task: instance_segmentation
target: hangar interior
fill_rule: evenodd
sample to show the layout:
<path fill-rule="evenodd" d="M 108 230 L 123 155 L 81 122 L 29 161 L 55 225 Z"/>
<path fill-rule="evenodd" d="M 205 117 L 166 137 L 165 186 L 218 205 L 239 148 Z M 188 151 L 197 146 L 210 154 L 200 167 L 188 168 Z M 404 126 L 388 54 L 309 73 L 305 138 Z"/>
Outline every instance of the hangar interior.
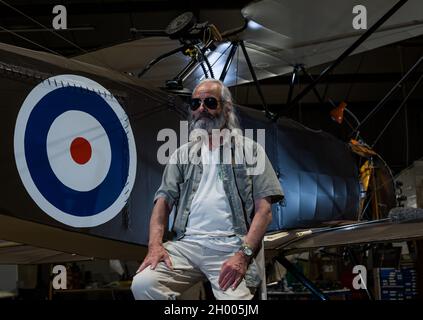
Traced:
<path fill-rule="evenodd" d="M 407 34 L 399 41 L 390 40 L 388 44 L 365 47 L 345 58 L 296 104 L 291 99 L 314 83 L 363 32 L 354 34 L 321 63 L 313 62 L 302 72 L 302 61 L 281 63 L 283 57 L 273 55 L 287 45 L 283 41 L 263 44 L 251 35 L 245 38 L 253 69 L 258 73 L 259 91 L 252 78 L 240 45 L 232 58 L 228 79 L 235 104 L 247 112 L 263 116 L 263 97 L 269 111 L 295 121 L 316 132 L 321 130 L 348 144 L 353 128 L 359 123 L 360 138 L 382 159 L 379 168 L 388 168 L 382 182 L 394 185 L 395 207 L 423 209 L 423 104 L 422 67 L 416 64 L 423 56 L 423 10 L 418 13 L 421 17 L 399 27 L 398 34 Z M 186 12 L 192 12 L 197 21 L 212 23 L 221 33 L 244 26 L 246 12 L 253 16 L 256 4 L 273 2 L 244 0 L 203 2 L 198 1 L 142 0 L 74 0 L 58 1 L 36 0 L 0 1 L 0 83 L 5 84 L 12 77 L 2 65 L 13 50 L 7 45 L 59 55 L 61 59 L 73 59 L 81 63 L 92 64 L 90 68 L 99 74 L 103 68 L 135 78 L 151 60 L 175 47 L 179 41 L 162 34 L 172 20 Z M 348 229 L 357 220 L 323 224 L 311 233 L 308 227 L 270 231 L 264 239 L 266 280 L 256 294 L 255 299 L 283 300 L 313 300 L 323 298 L 333 300 L 414 300 L 423 298 L 423 228 L 421 224 L 422 212 L 416 211 L 413 221 L 391 225 L 385 220 L 378 224 L 364 222 Z M 6 197 L 0 201 L 0 299 L 21 300 L 73 300 L 82 299 L 133 300 L 130 288 L 131 280 L 146 252 L 147 246 L 117 237 L 110 239 L 102 234 L 109 231 L 108 227 L 79 234 L 80 228 L 64 228 L 47 220 L 45 225 L 32 216 L 27 221 L 9 213 Z M 146 73 L 144 86 L 150 86 L 165 98 L 172 93 L 184 102 L 199 78 L 193 74 L 184 90 L 166 90 L 166 81 L 172 79 L 191 59 L 181 54 L 159 62 Z M 187 299 L 214 299 L 209 284 L 200 282 L 180 298 Z M 52 30 L 53 6 L 65 5 L 67 12 L 67 30 Z M 304 21 L 312 9 L 306 6 L 295 13 L 300 21 L 282 21 L 281 26 L 295 28 L 299 23 L 308 24 L 308 30 L 318 23 L 319 17 Z M 67 289 L 54 289 L 54 265 L 66 266 Z M 7 130 L 2 136 L 2 165 L 12 158 L 12 137 Z M 360 264 L 366 267 L 367 287 L 353 288 L 358 272 L 352 269 Z M 1 98 L 22 94 L 20 86 L 15 90 L 2 84 L 0 91 Z M 333 120 L 333 110 L 345 102 L 342 124 Z M 350 12 L 355 1 L 347 1 L 349 6 L 343 10 L 351 15 L 344 17 L 350 25 L 354 15 Z M 327 161 L 344 162 L 338 154 L 326 154 Z M 393 88 L 397 88 L 382 107 L 381 102 Z M 272 41 L 281 37 L 266 29 L 272 35 L 264 34 Z M 382 200 L 379 210 L 385 212 L 376 218 L 387 219 Z M 2 182 L 2 194 L 8 194 L 9 185 Z M 379 105 L 371 120 L 360 124 Z M 381 12 L 385 14 L 396 1 L 391 1 Z M 398 82 L 414 67 L 413 71 L 398 87 Z M 272 69 L 272 59 L 279 59 L 279 66 Z M 0 171 L 0 179 L 5 181 L 10 176 Z M 3 103 L 0 107 L 5 113 L 9 105 Z M 123 212 L 115 221 L 127 219 Z M 416 1 L 409 0 L 408 6 L 416 5 Z M 224 48 L 225 55 L 229 53 L 230 45 Z M 286 5 L 286 1 L 279 0 L 275 3 Z M 294 39 L 299 47 L 302 39 Z M 197 67 L 196 73 L 202 75 L 201 69 Z M 123 86 L 112 92 L 122 92 Z M 37 71 L 44 72 L 40 63 Z M 332 41 L 322 37 L 321 42 Z M 147 232 L 147 227 L 138 232 Z"/>

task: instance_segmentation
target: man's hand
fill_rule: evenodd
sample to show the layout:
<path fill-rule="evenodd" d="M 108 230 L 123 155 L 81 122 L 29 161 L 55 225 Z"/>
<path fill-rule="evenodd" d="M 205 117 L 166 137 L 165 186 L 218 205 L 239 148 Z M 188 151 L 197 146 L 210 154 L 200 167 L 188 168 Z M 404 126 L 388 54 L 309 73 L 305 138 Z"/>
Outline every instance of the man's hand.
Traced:
<path fill-rule="evenodd" d="M 141 272 L 142 271 L 148 266 L 153 270 L 155 269 L 159 262 L 164 261 L 164 262 L 169 269 L 173 270 L 173 268 L 169 255 L 162 244 L 158 245 L 150 246 L 149 247 L 148 253 L 143 262 L 140 266 L 136 272 L 137 273 Z"/>
<path fill-rule="evenodd" d="M 218 282 L 221 289 L 226 291 L 231 285 L 232 289 L 236 289 L 244 277 L 246 273 L 248 266 L 249 261 L 247 257 L 245 257 L 243 253 L 237 252 L 236 254 L 223 263 L 220 273 L 219 280 Z"/>

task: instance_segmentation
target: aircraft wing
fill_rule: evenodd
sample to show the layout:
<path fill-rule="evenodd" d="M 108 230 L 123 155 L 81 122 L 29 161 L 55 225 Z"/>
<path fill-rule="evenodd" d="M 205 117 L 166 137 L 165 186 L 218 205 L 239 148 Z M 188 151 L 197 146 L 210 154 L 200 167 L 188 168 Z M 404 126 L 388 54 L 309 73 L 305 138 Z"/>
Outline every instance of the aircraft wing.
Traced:
<path fill-rule="evenodd" d="M 423 220 L 412 220 L 400 223 L 386 219 L 366 222 L 349 222 L 343 221 L 342 225 L 334 225 L 331 227 L 285 231 L 271 234 L 266 236 L 264 240 L 265 248 L 270 251 L 281 250 L 290 253 L 304 251 L 311 249 L 316 249 L 322 247 L 335 247 L 387 242 L 397 242 L 407 240 L 423 239 Z"/>
<path fill-rule="evenodd" d="M 307 68 L 333 61 L 363 34 L 365 30 L 355 30 L 351 24 L 355 15 L 351 11 L 358 2 L 351 0 L 346 1 L 326 0 L 312 2 L 305 0 L 294 1 L 278 0 L 262 0 L 249 5 L 242 10 L 242 14 L 249 22 L 246 29 L 227 40 L 243 40 L 258 79 L 264 79 L 292 72 L 292 67 L 297 64 L 304 64 Z M 137 74 L 154 58 L 180 46 L 179 41 L 158 37 L 153 37 L 128 42 L 75 57 L 75 59 L 95 64 L 105 65 L 117 70 Z M 423 34 L 423 2 L 416 0 L 410 0 L 402 7 L 358 48 L 353 52 L 355 54 L 410 38 Z M 180 53 L 167 58 L 151 68 L 142 78 L 157 86 L 164 86 L 166 80 L 172 79 L 188 63 L 189 58 Z M 252 78 L 245 59 L 240 49 L 238 49 L 225 80 L 228 86 L 251 82 Z M 394 0 L 364 0 L 359 3 L 367 8 L 367 28 L 371 26 L 387 12 L 398 1 Z M 207 53 L 216 78 L 219 77 L 230 50 L 230 41 L 220 43 L 214 51 Z M 185 87 L 192 89 L 197 82 L 205 76 L 199 66 L 185 81 Z"/>
<path fill-rule="evenodd" d="M 135 261 L 142 260 L 147 251 L 146 246 L 142 246 L 124 241 L 118 241 L 109 237 L 107 234 L 95 235 L 80 232 L 77 230 L 67 230 L 63 228 L 58 228 L 50 225 L 6 215 L 3 215 L 0 211 L 0 232 L 1 236 L 0 245 L 0 264 L 27 264 L 50 263 L 88 260 L 97 259 L 108 259 L 112 258 Z"/>

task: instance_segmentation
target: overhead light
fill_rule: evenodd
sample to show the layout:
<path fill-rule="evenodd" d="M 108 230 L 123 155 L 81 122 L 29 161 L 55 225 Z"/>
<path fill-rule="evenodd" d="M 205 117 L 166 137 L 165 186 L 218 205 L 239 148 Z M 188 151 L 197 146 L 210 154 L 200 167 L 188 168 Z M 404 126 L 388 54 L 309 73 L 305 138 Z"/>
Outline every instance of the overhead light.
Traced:
<path fill-rule="evenodd" d="M 256 30 L 264 28 L 263 27 L 263 26 L 254 21 L 250 20 L 249 22 L 248 20 L 248 28 L 253 29 L 251 30 Z"/>

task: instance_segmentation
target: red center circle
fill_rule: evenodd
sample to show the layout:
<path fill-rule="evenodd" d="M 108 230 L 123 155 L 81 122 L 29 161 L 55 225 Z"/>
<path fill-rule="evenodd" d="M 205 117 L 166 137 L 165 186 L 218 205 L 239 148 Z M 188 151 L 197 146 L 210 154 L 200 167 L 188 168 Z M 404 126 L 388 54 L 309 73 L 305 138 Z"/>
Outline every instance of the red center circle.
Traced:
<path fill-rule="evenodd" d="M 81 165 L 82 165 L 88 162 L 91 158 L 92 153 L 92 149 L 90 143 L 85 139 L 81 137 L 76 137 L 72 142 L 70 148 L 70 153 L 73 160 L 77 163 Z"/>

